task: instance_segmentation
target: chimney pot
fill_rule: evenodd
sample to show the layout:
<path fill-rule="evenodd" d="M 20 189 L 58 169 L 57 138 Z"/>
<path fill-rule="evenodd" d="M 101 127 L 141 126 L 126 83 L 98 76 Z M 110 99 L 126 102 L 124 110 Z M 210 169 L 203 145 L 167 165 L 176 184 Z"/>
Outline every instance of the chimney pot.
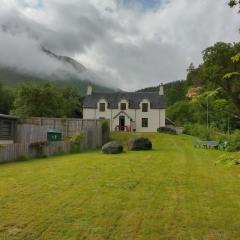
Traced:
<path fill-rule="evenodd" d="M 87 88 L 87 94 L 88 96 L 92 95 L 92 85 L 90 83 Z"/>
<path fill-rule="evenodd" d="M 159 89 L 159 95 L 162 96 L 164 95 L 164 85 L 165 84 L 161 83 Z"/>

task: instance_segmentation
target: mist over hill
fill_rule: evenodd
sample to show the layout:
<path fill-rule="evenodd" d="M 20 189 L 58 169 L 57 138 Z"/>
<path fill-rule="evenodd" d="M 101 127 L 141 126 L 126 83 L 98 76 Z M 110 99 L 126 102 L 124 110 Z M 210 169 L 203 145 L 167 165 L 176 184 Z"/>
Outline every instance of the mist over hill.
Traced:
<path fill-rule="evenodd" d="M 55 71 L 51 72 L 46 71 L 46 73 L 32 71 L 32 72 L 27 69 L 15 67 L 11 67 L 0 65 L 0 81 L 1 81 L 10 86 L 16 86 L 24 82 L 36 82 L 45 80 L 53 82 L 60 85 L 72 86 L 76 88 L 80 91 L 81 95 L 85 95 L 88 84 L 91 83 L 95 91 L 105 92 L 116 91 L 116 90 L 112 88 L 97 82 L 101 82 L 101 78 L 93 73 L 89 70 L 83 65 L 74 59 L 67 56 L 60 56 L 45 48 L 43 46 L 41 49 L 43 54 L 55 61 L 59 64 L 60 68 Z M 41 64 L 41 62 L 38 63 Z"/>

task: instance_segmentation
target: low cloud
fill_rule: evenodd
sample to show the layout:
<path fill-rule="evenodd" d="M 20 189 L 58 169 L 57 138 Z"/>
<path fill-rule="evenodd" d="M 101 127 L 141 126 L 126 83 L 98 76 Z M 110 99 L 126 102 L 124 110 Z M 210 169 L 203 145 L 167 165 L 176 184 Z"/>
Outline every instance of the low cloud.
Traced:
<path fill-rule="evenodd" d="M 219 40 L 228 42 L 239 41 L 238 26 L 239 14 L 227 7 L 227 1 L 210 0 L 172 0 L 164 1 L 152 0 L 149 5 L 145 0 L 139 5 L 132 0 L 130 5 L 118 0 L 71 0 L 67 1 L 59 0 L 43 1 L 3 0 L 2 6 L 0 10 L 0 65 L 23 69 L 28 72 L 51 74 L 59 72 L 63 69 L 63 65 L 41 51 L 41 45 L 58 54 L 73 57 L 88 68 L 90 73 L 87 77 L 92 77 L 96 82 L 128 90 L 132 90 L 184 78 L 186 74 L 186 69 L 191 61 L 198 65 L 201 61 L 201 51 Z"/>

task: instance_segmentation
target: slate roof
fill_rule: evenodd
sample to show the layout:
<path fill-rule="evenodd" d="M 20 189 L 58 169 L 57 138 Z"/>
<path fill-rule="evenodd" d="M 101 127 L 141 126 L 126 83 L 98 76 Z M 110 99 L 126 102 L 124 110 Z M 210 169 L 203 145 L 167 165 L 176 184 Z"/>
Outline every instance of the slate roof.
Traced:
<path fill-rule="evenodd" d="M 166 107 L 166 103 L 165 98 L 164 96 L 160 96 L 158 92 L 128 92 L 108 93 L 94 93 L 93 91 L 92 95 L 86 96 L 83 101 L 83 108 L 97 108 L 97 103 L 102 99 L 106 100 L 108 104 L 108 108 L 113 109 L 118 109 L 118 105 L 120 101 L 124 99 L 128 101 L 129 105 L 129 109 L 139 109 L 140 107 L 139 105 L 142 100 L 147 99 L 148 99 L 151 104 L 151 109 L 165 109 Z"/>

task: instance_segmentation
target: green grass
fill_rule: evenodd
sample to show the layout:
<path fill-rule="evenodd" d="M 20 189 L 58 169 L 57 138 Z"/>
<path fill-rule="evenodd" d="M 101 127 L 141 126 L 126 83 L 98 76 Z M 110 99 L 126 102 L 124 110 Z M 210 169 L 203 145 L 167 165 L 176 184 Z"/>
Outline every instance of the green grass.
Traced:
<path fill-rule="evenodd" d="M 98 151 L 9 164 L 0 165 L 0 239 L 13 240 L 36 240 L 40 239 L 53 240 L 93 239 L 94 240 L 107 239 L 126 240 L 124 239 L 179 240 L 219 240 L 223 239 L 232 240 L 240 239 L 240 167 L 229 167 L 219 164 L 214 164 L 222 152 L 211 150 L 196 149 L 192 147 L 193 138 L 185 136 L 175 136 L 160 134 L 144 134 L 152 139 L 154 147 L 153 151 L 145 152 L 126 152 L 120 155 L 103 155 Z M 113 134 L 113 137 L 125 143 L 130 134 Z"/>

